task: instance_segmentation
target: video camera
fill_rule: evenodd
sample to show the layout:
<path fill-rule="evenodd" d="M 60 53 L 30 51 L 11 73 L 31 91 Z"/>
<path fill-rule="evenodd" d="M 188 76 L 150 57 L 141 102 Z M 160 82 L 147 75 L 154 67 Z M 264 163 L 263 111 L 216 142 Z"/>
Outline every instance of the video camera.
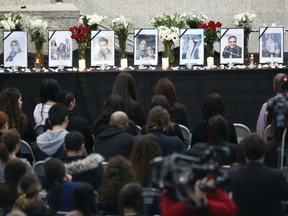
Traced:
<path fill-rule="evenodd" d="M 186 155 L 175 153 L 171 155 L 164 158 L 160 157 L 155 158 L 151 163 L 152 167 L 151 176 L 151 180 L 154 184 L 158 184 L 161 188 L 165 187 L 166 188 L 174 191 L 178 199 L 182 201 L 190 207 L 197 207 L 202 205 L 196 196 L 195 198 L 195 192 L 194 185 L 198 179 L 200 180 L 207 176 L 213 176 L 215 183 L 214 187 L 210 187 L 204 184 L 200 185 L 200 189 L 205 192 L 209 192 L 215 189 L 220 187 L 222 188 L 228 186 L 228 178 L 226 174 L 219 168 L 221 167 L 220 162 L 223 155 L 227 155 L 229 153 L 229 149 L 226 147 L 215 147 L 211 146 L 206 150 L 197 152 L 193 155 Z M 189 197 L 191 202 L 187 203 L 187 197 Z"/>

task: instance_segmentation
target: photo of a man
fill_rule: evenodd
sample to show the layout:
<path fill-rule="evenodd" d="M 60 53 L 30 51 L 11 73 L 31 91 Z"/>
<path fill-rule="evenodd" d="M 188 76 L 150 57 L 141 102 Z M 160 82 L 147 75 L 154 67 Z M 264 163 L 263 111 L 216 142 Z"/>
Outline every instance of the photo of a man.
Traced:
<path fill-rule="evenodd" d="M 98 47 L 96 59 L 101 60 L 111 60 L 112 58 L 112 53 L 108 46 L 109 44 L 109 40 L 105 37 L 99 37 L 98 42 Z"/>
<path fill-rule="evenodd" d="M 234 35 L 232 35 L 228 37 L 228 45 L 226 46 L 225 47 L 222 53 L 223 58 L 242 58 L 242 49 L 241 47 L 237 45 L 237 37 Z"/>

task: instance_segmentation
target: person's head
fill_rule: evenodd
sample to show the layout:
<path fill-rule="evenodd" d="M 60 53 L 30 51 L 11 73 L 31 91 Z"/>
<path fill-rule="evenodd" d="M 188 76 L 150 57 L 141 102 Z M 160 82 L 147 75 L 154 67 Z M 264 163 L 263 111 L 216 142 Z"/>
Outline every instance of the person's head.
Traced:
<path fill-rule="evenodd" d="M 154 57 L 155 52 L 152 46 L 147 46 L 146 51 L 147 55 L 150 57 Z"/>
<path fill-rule="evenodd" d="M 129 102 L 132 98 L 132 100 L 137 101 L 137 96 L 136 83 L 133 77 L 130 73 L 124 72 L 122 72 L 118 74 L 116 78 L 113 86 L 112 95 L 118 95 L 122 96 L 124 103 Z"/>
<path fill-rule="evenodd" d="M 195 41 L 193 39 L 189 39 L 187 45 L 188 43 L 188 48 L 191 49 L 193 49 L 195 45 Z"/>
<path fill-rule="evenodd" d="M 133 182 L 127 184 L 120 190 L 119 195 L 119 203 L 121 214 L 121 215 L 125 216 L 128 212 L 131 213 L 131 212 L 135 214 L 132 215 L 138 216 L 143 215 L 143 199 L 142 194 L 143 192 L 142 187 L 139 183 Z"/>
<path fill-rule="evenodd" d="M 150 177 L 150 172 L 151 168 L 150 161 L 156 157 L 160 156 L 161 154 L 161 150 L 158 138 L 154 135 L 149 133 L 140 137 L 134 145 L 130 156 L 133 169 L 134 169 L 136 181 L 140 183 L 143 187 L 147 187 L 149 183 Z"/>
<path fill-rule="evenodd" d="M 232 35 L 233 36 L 228 37 L 228 44 L 231 49 L 234 49 L 237 45 L 237 40 L 236 36 Z"/>
<path fill-rule="evenodd" d="M 62 182 L 66 174 L 66 169 L 64 163 L 60 160 L 56 158 L 49 158 L 45 160 L 44 165 L 44 169 L 45 175 L 47 179 L 49 185 L 53 187 L 55 185 L 57 185 L 57 183 Z"/>
<path fill-rule="evenodd" d="M 18 131 L 14 128 L 10 129 L 8 129 L 1 137 L 1 141 L 5 143 L 6 146 L 9 153 L 9 154 L 13 153 L 15 154 L 19 151 L 20 147 L 20 135 Z"/>
<path fill-rule="evenodd" d="M 154 95 L 151 100 L 150 106 L 150 110 L 151 109 L 156 106 L 160 106 L 168 110 L 169 108 L 169 104 L 167 98 L 163 95 Z"/>
<path fill-rule="evenodd" d="M 40 97 L 41 103 L 45 103 L 48 101 L 56 102 L 58 101 L 58 97 L 61 90 L 61 88 L 57 80 L 51 78 L 47 78 L 43 80 L 40 87 Z"/>
<path fill-rule="evenodd" d="M 101 51 L 106 51 L 108 48 L 108 39 L 107 39 L 104 37 L 100 37 L 98 40 L 98 44 Z"/>
<path fill-rule="evenodd" d="M 167 99 L 169 103 L 169 108 L 172 109 L 173 109 L 176 103 L 178 103 L 177 95 L 176 94 L 176 90 L 171 80 L 167 78 L 162 78 L 158 80 L 155 87 L 155 91 L 154 94 L 157 95 L 164 95 Z"/>
<path fill-rule="evenodd" d="M 139 44 L 139 49 L 143 51 L 146 51 L 147 45 L 147 44 L 146 40 L 141 40 Z"/>
<path fill-rule="evenodd" d="M 57 44 L 55 40 L 52 40 L 51 42 L 51 46 L 57 46 Z"/>
<path fill-rule="evenodd" d="M 42 188 L 39 178 L 34 174 L 26 174 L 22 176 L 19 181 L 17 191 L 18 189 L 18 195 L 19 195 L 15 203 L 14 204 L 13 209 L 17 209 L 22 210 L 28 205 L 36 201 L 40 192 Z"/>
<path fill-rule="evenodd" d="M 66 152 L 73 151 L 71 152 L 76 152 L 80 154 L 83 154 L 84 149 L 85 139 L 83 135 L 78 131 L 70 131 L 65 137 L 64 145 L 64 149 Z"/>
<path fill-rule="evenodd" d="M 7 131 L 9 126 L 8 127 L 8 123 L 9 119 L 8 116 L 5 112 L 1 111 L 0 112 L 0 131 L 3 132 Z"/>
<path fill-rule="evenodd" d="M 282 73 L 277 73 L 274 78 L 273 81 L 273 85 L 275 93 L 280 93 L 287 92 L 288 88 L 288 76 L 286 74 Z"/>
<path fill-rule="evenodd" d="M 113 113 L 110 118 L 110 125 L 115 125 L 119 127 L 126 128 L 128 127 L 129 119 L 126 113 L 121 111 L 117 111 Z"/>
<path fill-rule="evenodd" d="M 122 97 L 122 96 L 116 94 L 114 95 L 110 95 L 104 102 L 101 109 L 101 115 L 104 116 L 110 116 L 116 111 L 123 111 L 124 109 L 124 103 Z"/>
<path fill-rule="evenodd" d="M 266 152 L 266 144 L 263 138 L 261 138 L 258 134 L 254 133 L 253 133 L 243 138 L 245 139 L 242 139 L 239 145 L 241 153 L 242 153 L 247 163 L 248 162 L 252 162 L 256 161 L 261 162 L 264 160 L 264 156 Z"/>
<path fill-rule="evenodd" d="M 208 95 L 207 95 L 204 100 L 202 104 L 201 110 L 202 118 L 203 120 L 207 121 L 213 116 L 218 114 L 223 116 L 225 117 L 226 110 L 224 100 L 222 96 L 218 93 L 212 93 Z"/>
<path fill-rule="evenodd" d="M 208 121 L 208 143 L 212 145 L 223 144 L 226 142 L 228 142 L 229 136 L 229 128 L 228 124 L 226 120 L 223 116 L 219 115 L 213 115 Z"/>
<path fill-rule="evenodd" d="M 170 115 L 166 109 L 160 106 L 157 106 L 153 108 L 149 111 L 147 122 L 147 128 L 148 130 L 155 129 L 164 130 L 169 126 L 170 120 Z"/>
<path fill-rule="evenodd" d="M 65 105 L 60 103 L 56 103 L 50 108 L 48 112 L 49 118 L 49 122 L 52 127 L 56 125 L 62 125 L 63 123 L 68 124 L 68 109 Z"/>
<path fill-rule="evenodd" d="M 21 52 L 20 45 L 19 41 L 17 40 L 12 40 L 11 43 L 11 50 L 14 52 Z"/>
<path fill-rule="evenodd" d="M 64 90 L 60 92 L 59 97 L 59 102 L 63 104 L 68 107 L 69 110 L 75 110 L 76 108 L 76 101 L 74 96 L 73 93 L 67 90 Z"/>
<path fill-rule="evenodd" d="M 69 42 L 69 38 L 66 38 L 65 41 L 67 45 Z"/>
<path fill-rule="evenodd" d="M 50 210 L 44 202 L 42 202 L 38 201 L 40 202 L 33 202 L 27 205 L 23 210 L 24 214 L 25 212 L 27 216 L 51 216 L 51 214 Z"/>
<path fill-rule="evenodd" d="M 72 209 L 80 211 L 85 216 L 87 216 L 96 215 L 97 211 L 95 204 L 96 196 L 93 186 L 91 184 L 84 182 L 80 182 L 76 187 L 73 196 L 72 205 Z"/>

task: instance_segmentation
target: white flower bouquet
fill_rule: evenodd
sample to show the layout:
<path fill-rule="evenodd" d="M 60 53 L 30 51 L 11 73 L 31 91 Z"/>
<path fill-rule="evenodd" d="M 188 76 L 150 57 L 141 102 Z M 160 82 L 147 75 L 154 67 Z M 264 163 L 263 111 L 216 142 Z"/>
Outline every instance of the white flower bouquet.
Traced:
<path fill-rule="evenodd" d="M 4 19 L 0 21 L 0 28 L 2 28 L 8 31 L 20 31 L 24 30 L 24 15 L 18 12 L 12 12 L 4 15 Z"/>
<path fill-rule="evenodd" d="M 159 34 L 159 38 L 162 43 L 165 43 L 167 41 L 172 41 L 173 43 L 177 42 L 177 41 L 179 37 L 179 28 L 175 27 L 171 27 L 169 28 L 165 26 L 160 26 L 159 28 L 158 26 Z"/>
<path fill-rule="evenodd" d="M 115 32 L 115 33 L 118 38 L 120 50 L 120 59 L 125 58 L 126 41 L 127 41 L 129 31 L 132 27 L 133 25 L 131 19 L 127 18 L 122 15 L 120 17 L 113 19 L 111 23 L 111 27 Z"/>
<path fill-rule="evenodd" d="M 190 28 L 202 28 L 199 26 L 199 22 L 205 23 L 207 22 L 209 18 L 205 15 L 200 13 L 197 13 L 195 10 L 195 12 L 187 14 L 186 13 L 182 15 L 185 17 L 187 26 Z"/>
<path fill-rule="evenodd" d="M 245 31 L 249 31 L 249 33 L 252 31 L 253 27 L 253 23 L 256 17 L 256 14 L 252 14 L 245 12 L 247 13 L 241 13 L 234 16 L 234 26 L 238 28 L 244 28 Z"/>
<path fill-rule="evenodd" d="M 107 16 L 102 16 L 95 13 L 92 15 L 90 15 L 86 14 L 87 15 L 81 14 L 81 15 L 79 19 L 79 23 L 86 27 L 89 27 L 91 31 L 92 30 L 97 30 L 98 26 L 106 19 L 107 19 Z"/>
<path fill-rule="evenodd" d="M 47 21 L 43 20 L 42 18 L 36 17 L 33 18 L 27 17 L 26 27 L 31 37 L 31 42 L 39 43 L 43 43 L 42 44 L 46 41 L 46 39 L 48 32 L 48 25 Z"/>

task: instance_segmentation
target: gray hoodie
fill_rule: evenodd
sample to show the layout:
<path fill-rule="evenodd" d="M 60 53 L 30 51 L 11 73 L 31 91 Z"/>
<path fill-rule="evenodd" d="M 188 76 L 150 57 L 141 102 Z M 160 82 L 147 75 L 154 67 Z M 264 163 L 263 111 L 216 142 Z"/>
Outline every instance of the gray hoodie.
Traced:
<path fill-rule="evenodd" d="M 59 149 L 59 148 L 63 146 L 65 137 L 67 133 L 69 133 L 68 131 L 64 129 L 55 131 L 51 130 L 48 129 L 47 131 L 37 137 L 37 142 L 36 140 L 39 149 L 43 152 L 49 156 L 51 156 L 55 154 Z"/>

